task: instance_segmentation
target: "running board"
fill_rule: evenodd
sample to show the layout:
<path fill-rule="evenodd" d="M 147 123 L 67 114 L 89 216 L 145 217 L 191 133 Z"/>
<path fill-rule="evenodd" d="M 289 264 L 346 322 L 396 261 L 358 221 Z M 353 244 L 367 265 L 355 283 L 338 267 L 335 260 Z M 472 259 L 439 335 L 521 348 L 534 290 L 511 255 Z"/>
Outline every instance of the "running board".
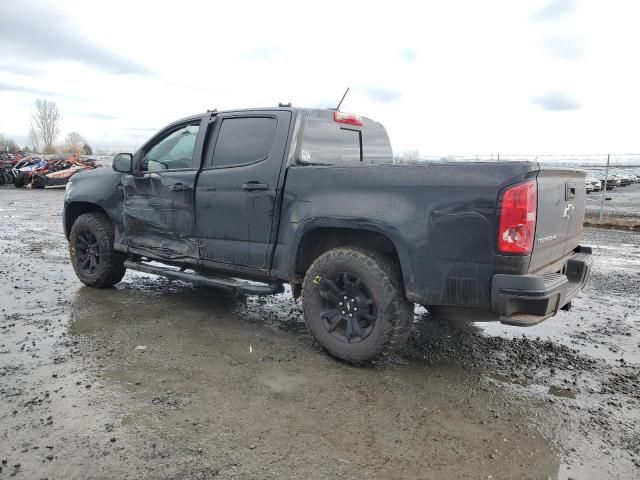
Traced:
<path fill-rule="evenodd" d="M 135 270 L 147 273 L 159 275 L 174 279 L 196 284 L 217 288 L 240 292 L 249 295 L 271 295 L 284 292 L 284 286 L 280 283 L 252 283 L 228 277 L 215 277 L 205 276 L 195 273 L 189 273 L 168 268 L 127 260 L 125 260 L 124 265 L 127 269 Z"/>

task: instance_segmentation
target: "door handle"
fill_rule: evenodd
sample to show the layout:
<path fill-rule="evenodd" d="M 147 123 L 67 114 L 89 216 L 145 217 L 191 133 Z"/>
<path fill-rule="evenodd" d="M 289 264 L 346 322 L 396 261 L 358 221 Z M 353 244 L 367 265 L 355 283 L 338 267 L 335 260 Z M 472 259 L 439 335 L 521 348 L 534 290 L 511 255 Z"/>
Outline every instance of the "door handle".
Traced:
<path fill-rule="evenodd" d="M 143 180 L 156 179 L 162 178 L 162 176 L 154 172 L 150 172 L 152 173 L 134 173 L 133 176 L 134 178 Z"/>
<path fill-rule="evenodd" d="M 169 189 L 171 191 L 177 192 L 178 191 L 184 191 L 192 189 L 188 186 L 182 183 L 177 183 L 170 186 Z"/>
<path fill-rule="evenodd" d="M 249 182 L 244 184 L 243 183 L 242 187 L 244 190 L 251 191 L 268 190 L 269 187 L 268 184 L 255 182 Z"/>

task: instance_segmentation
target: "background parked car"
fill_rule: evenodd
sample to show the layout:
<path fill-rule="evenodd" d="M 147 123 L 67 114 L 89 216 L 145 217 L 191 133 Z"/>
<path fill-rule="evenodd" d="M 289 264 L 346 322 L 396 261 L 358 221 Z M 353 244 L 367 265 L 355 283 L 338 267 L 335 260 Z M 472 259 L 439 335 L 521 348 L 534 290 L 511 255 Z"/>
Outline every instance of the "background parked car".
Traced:
<path fill-rule="evenodd" d="M 585 184 L 587 193 L 601 191 L 602 187 L 602 181 L 598 178 L 589 173 L 586 179 L 586 180 Z"/>
<path fill-rule="evenodd" d="M 615 174 L 620 181 L 620 186 L 627 186 L 632 184 L 633 183 L 631 180 L 630 176 L 625 172 L 620 171 L 616 171 Z"/>
<path fill-rule="evenodd" d="M 610 174 L 607 180 L 607 184 L 606 189 L 611 190 L 615 189 L 618 184 L 618 180 Z M 601 181 L 601 189 L 604 188 L 605 176 L 604 172 L 597 171 L 593 171 L 588 173 Z"/>

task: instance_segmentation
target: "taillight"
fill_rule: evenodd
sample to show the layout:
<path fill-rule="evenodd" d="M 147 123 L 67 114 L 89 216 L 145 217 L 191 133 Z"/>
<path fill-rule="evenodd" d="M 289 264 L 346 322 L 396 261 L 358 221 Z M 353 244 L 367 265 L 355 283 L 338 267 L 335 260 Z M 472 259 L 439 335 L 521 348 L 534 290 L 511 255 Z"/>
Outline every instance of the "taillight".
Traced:
<path fill-rule="evenodd" d="M 357 126 L 363 126 L 363 121 L 361 117 L 357 115 L 353 114 L 336 111 L 334 111 L 334 121 L 338 123 L 342 123 Z"/>
<path fill-rule="evenodd" d="M 537 209 L 537 184 L 534 180 L 518 184 L 507 188 L 503 193 L 500 208 L 500 216 L 498 236 L 498 250 L 503 253 L 530 254 L 533 247 L 536 223 Z"/>

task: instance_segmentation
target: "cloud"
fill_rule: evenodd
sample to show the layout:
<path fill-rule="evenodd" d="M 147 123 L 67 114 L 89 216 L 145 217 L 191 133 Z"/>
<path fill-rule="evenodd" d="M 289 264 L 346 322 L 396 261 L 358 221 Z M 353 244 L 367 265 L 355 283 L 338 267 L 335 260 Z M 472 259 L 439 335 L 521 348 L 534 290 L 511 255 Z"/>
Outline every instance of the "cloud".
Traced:
<path fill-rule="evenodd" d="M 398 90 L 386 87 L 369 87 L 364 90 L 364 92 L 370 99 L 380 103 L 390 103 L 395 101 L 401 97 L 401 92 Z"/>
<path fill-rule="evenodd" d="M 159 132 L 162 126 L 156 127 L 126 127 L 118 128 L 118 130 L 122 132 L 119 136 L 133 140 L 139 141 L 148 139 L 152 137 L 155 133 Z"/>
<path fill-rule="evenodd" d="M 121 117 L 113 115 L 97 112 L 84 112 L 79 114 L 80 116 L 98 119 L 101 120 L 114 120 L 119 118 Z"/>
<path fill-rule="evenodd" d="M 542 48 L 550 55 L 553 57 L 565 60 L 578 60 L 584 58 L 586 53 L 583 39 L 575 35 L 560 35 L 548 38 L 541 43 Z"/>
<path fill-rule="evenodd" d="M 147 132 L 153 132 L 158 130 L 162 127 L 160 126 L 156 127 L 123 127 L 122 130 L 132 131 Z"/>
<path fill-rule="evenodd" d="M 569 14 L 575 11 L 580 0 L 548 0 L 545 6 L 544 6 L 533 14 L 533 19 L 539 21 L 551 21 Z"/>
<path fill-rule="evenodd" d="M 579 110 L 582 108 L 582 104 L 576 99 L 567 94 L 559 92 L 552 92 L 533 97 L 531 101 L 534 105 L 538 105 L 545 110 L 554 111 L 564 111 Z"/>
<path fill-rule="evenodd" d="M 28 93 L 41 96 L 60 96 L 52 92 L 43 90 L 27 86 L 11 84 L 3 82 L 0 82 L 0 92 L 4 91 L 11 92 L 19 92 Z"/>
<path fill-rule="evenodd" d="M 145 141 L 151 138 L 159 129 L 156 129 L 151 131 L 144 133 L 146 132 L 136 132 L 132 131 L 132 132 L 125 131 L 124 135 L 123 136 L 128 139 L 131 140 L 140 142 L 141 141 Z"/>
<path fill-rule="evenodd" d="M 400 51 L 400 59 L 408 63 L 412 63 L 418 60 L 419 56 L 417 50 L 409 48 L 405 48 Z"/>
<path fill-rule="evenodd" d="M 54 98 L 76 100 L 76 101 L 85 99 L 84 98 L 76 95 L 64 94 L 50 90 L 33 87 L 26 85 L 9 83 L 0 81 L 0 92 L 14 92 L 25 93 L 39 96 L 40 97 L 46 97 L 50 99 Z"/>
<path fill-rule="evenodd" d="M 283 48 L 277 47 L 260 47 L 247 50 L 242 55 L 244 59 L 251 62 L 258 61 L 264 61 L 273 60 L 279 58 L 283 56 L 285 52 Z"/>
<path fill-rule="evenodd" d="M 308 106 L 311 108 L 324 109 L 331 108 L 335 108 L 340 100 L 340 96 L 337 96 L 337 98 L 331 99 L 324 98 L 324 99 L 313 102 Z M 343 101 L 343 107 L 346 102 L 350 95 L 347 95 L 344 103 Z"/>
<path fill-rule="evenodd" d="M 78 27 L 73 24 L 53 5 L 33 0 L 22 0 L 14 2 L 4 2 L 0 19 L 0 56 L 20 58 L 23 63 L 31 61 L 52 61 L 61 60 L 74 61 L 97 68 L 109 73 L 147 75 L 151 73 L 144 66 L 108 50 L 100 45 L 78 33 Z"/>
<path fill-rule="evenodd" d="M 11 61 L 4 59 L 0 64 L 0 72 L 6 72 L 21 75 L 32 75 L 37 74 L 41 69 L 32 64 L 26 64 L 17 59 L 11 59 Z"/>

